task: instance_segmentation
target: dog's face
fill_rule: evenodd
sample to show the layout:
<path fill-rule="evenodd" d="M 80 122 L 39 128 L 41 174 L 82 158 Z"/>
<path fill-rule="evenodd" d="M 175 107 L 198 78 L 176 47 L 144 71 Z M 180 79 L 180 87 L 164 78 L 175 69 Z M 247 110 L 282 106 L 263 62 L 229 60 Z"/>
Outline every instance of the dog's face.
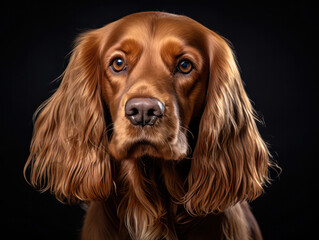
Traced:
<path fill-rule="evenodd" d="M 137 158 L 144 155 L 148 155 L 165 159 L 182 159 L 187 153 L 187 145 L 186 130 L 193 117 L 197 115 L 202 106 L 205 96 L 208 76 L 207 65 L 206 30 L 194 21 L 185 17 L 179 17 L 175 16 L 162 18 L 154 18 L 151 13 L 149 16 L 135 14 L 122 19 L 115 23 L 113 38 L 107 41 L 102 64 L 105 68 L 102 84 L 102 94 L 111 115 L 113 124 L 113 132 L 109 146 L 110 153 L 116 159 Z"/>

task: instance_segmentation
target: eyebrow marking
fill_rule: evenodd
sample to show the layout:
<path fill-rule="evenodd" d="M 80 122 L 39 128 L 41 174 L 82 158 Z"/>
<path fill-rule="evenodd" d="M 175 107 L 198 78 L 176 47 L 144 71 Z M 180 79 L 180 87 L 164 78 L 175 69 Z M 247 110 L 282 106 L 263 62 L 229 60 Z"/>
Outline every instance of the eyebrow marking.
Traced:
<path fill-rule="evenodd" d="M 121 50 L 122 51 L 126 54 L 130 54 L 133 50 L 134 51 L 138 50 L 142 48 L 141 44 L 137 41 L 134 39 L 131 38 L 123 40 L 117 50 Z"/>
<path fill-rule="evenodd" d="M 177 60 L 182 60 L 182 59 L 184 55 L 186 59 L 190 60 L 193 64 L 194 68 L 199 68 L 199 62 L 200 64 L 202 58 L 200 53 L 196 48 L 189 45 L 178 39 L 172 38 L 163 43 L 162 47 L 160 52 L 162 59 L 167 67 L 170 69 L 176 65 Z"/>
<path fill-rule="evenodd" d="M 139 42 L 132 38 L 127 38 L 129 39 L 124 39 L 120 44 L 115 50 L 115 51 L 119 51 L 123 52 L 126 56 L 127 61 L 131 63 L 136 63 L 141 55 L 143 49 L 141 44 Z"/>

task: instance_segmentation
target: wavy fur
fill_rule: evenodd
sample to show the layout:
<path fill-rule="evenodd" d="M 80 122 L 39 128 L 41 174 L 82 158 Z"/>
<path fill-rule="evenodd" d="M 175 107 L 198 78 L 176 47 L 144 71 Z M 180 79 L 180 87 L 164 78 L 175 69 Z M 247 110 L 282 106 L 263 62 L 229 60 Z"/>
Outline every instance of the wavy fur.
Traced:
<path fill-rule="evenodd" d="M 249 100 L 244 90 L 235 59 L 231 50 L 225 41 L 215 33 L 211 33 L 210 39 L 211 53 L 210 81 L 209 81 L 206 99 L 206 105 L 200 123 L 198 140 L 194 151 L 192 164 L 188 180 L 189 187 L 185 197 L 185 202 L 186 208 L 190 214 L 197 215 L 221 212 L 241 201 L 247 200 L 252 201 L 263 192 L 263 185 L 268 182 L 269 153 L 266 145 L 260 136 L 255 122 L 256 116 Z"/>
<path fill-rule="evenodd" d="M 71 57 L 70 62 L 65 72 L 60 86 L 53 96 L 40 106 L 35 115 L 36 119 L 30 153 L 24 171 L 31 166 L 30 184 L 44 191 L 49 190 L 61 201 L 75 202 L 105 199 L 109 195 L 111 188 L 111 168 L 107 148 L 108 140 L 105 131 L 105 123 L 102 102 L 100 95 L 100 71 L 97 57 L 99 44 L 96 36 L 94 32 L 85 34 L 78 38 L 76 46 Z"/>

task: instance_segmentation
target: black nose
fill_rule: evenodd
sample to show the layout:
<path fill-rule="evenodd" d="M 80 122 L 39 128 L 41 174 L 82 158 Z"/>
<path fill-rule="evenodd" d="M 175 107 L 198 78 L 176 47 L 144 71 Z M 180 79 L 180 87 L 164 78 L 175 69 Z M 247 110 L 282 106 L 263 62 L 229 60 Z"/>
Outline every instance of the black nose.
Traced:
<path fill-rule="evenodd" d="M 125 106 L 125 114 L 126 116 L 130 121 L 133 125 L 141 125 L 143 128 L 146 124 L 151 126 L 155 123 L 158 118 L 163 116 L 165 108 L 163 104 L 158 99 L 152 98 L 133 98 L 129 100 L 128 100 Z"/>

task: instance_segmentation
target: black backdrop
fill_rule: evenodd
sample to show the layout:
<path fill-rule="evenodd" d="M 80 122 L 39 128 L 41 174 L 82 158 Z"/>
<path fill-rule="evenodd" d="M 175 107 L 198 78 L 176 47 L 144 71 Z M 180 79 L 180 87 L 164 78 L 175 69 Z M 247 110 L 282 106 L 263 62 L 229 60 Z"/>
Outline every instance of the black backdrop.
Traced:
<path fill-rule="evenodd" d="M 46 2 L 40 4 L 16 1 L 1 7 L 1 109 L 1 178 L 2 222 L 9 235 L 2 234 L 10 239 L 28 237 L 35 239 L 77 239 L 82 223 L 84 212 L 77 206 L 63 205 L 48 193 L 41 194 L 27 185 L 22 176 L 22 170 L 29 151 L 29 146 L 32 134 L 32 114 L 41 103 L 50 96 L 59 83 L 50 83 L 61 74 L 67 65 L 74 38 L 80 33 L 88 29 L 97 28 L 131 13 L 148 10 L 158 10 L 187 15 L 222 35 L 233 43 L 240 67 L 246 90 L 258 113 L 262 114 L 266 124 L 259 127 L 262 136 L 271 145 L 271 152 L 283 170 L 279 178 L 273 171 L 274 180 L 272 185 L 266 189 L 265 194 L 251 204 L 254 213 L 260 225 L 265 239 L 307 239 L 306 234 L 310 234 L 315 225 L 312 216 L 316 207 L 316 176 L 318 140 L 317 108 L 318 98 L 316 84 L 318 80 L 317 73 L 318 69 L 315 52 L 317 23 L 315 5 L 308 2 L 302 1 L 256 3 L 239 1 L 235 2 L 219 2 L 182 1 L 175 3 L 164 2 L 156 3 L 133 1 L 128 2 L 122 1 L 83 3 L 79 1 L 58 4 Z"/>

